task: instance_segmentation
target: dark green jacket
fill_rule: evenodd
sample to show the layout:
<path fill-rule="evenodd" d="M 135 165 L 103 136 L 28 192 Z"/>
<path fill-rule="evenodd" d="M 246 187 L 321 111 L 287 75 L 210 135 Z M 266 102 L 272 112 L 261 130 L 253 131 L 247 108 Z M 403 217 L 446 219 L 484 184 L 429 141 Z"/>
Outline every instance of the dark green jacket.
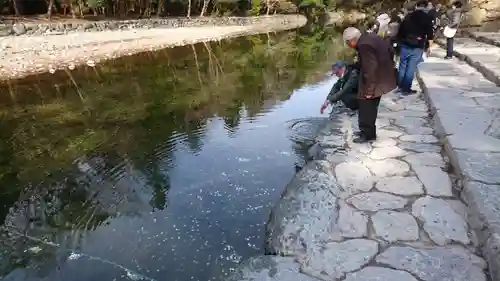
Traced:
<path fill-rule="evenodd" d="M 358 88 L 359 82 L 359 68 L 355 65 L 348 65 L 345 74 L 339 78 L 330 91 L 326 99 L 331 103 L 335 103 L 339 101 L 343 101 L 351 98 L 351 96 L 357 97 Z"/>

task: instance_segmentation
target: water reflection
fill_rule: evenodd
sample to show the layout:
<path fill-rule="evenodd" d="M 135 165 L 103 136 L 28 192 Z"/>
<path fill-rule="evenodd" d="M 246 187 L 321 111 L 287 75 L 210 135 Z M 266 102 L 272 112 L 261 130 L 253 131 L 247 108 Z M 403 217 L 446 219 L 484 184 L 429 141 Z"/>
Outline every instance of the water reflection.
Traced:
<path fill-rule="evenodd" d="M 332 31 L 322 30 L 308 35 L 289 32 L 248 37 L 209 44 L 201 44 L 123 58 L 93 67 L 87 67 L 3 83 L 0 87 L 4 94 L 0 98 L 1 125 L 0 158 L 0 214 L 2 225 L 0 233 L 0 276 L 7 280 L 220 280 L 242 259 L 262 252 L 264 226 L 270 209 L 295 171 L 294 164 L 302 161 L 300 145 L 306 137 L 299 138 L 296 146 L 291 143 L 287 121 L 317 115 L 317 110 L 333 82 L 323 76 L 332 60 L 342 56 L 341 41 Z"/>

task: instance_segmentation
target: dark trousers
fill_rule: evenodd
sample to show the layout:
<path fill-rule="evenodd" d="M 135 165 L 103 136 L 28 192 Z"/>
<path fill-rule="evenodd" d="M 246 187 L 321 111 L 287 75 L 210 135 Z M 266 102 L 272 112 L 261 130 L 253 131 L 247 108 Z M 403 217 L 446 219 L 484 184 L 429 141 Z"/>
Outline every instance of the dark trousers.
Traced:
<path fill-rule="evenodd" d="M 451 38 L 447 38 L 446 41 L 446 46 L 447 52 L 446 56 L 448 57 L 452 57 L 453 55 L 453 49 L 454 39 L 453 37 Z"/>
<path fill-rule="evenodd" d="M 359 101 L 358 120 L 359 128 L 362 134 L 368 139 L 376 139 L 376 125 L 375 125 L 378 113 L 378 109 L 381 97 L 373 99 L 360 99 Z"/>

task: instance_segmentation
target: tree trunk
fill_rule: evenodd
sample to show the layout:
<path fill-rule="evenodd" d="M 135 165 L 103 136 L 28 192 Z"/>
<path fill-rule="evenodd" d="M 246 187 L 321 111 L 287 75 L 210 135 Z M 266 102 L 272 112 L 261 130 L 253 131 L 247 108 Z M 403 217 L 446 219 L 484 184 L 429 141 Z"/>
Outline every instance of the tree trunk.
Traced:
<path fill-rule="evenodd" d="M 266 0 L 266 7 L 267 11 L 266 9 L 266 15 L 269 15 L 270 11 L 270 7 L 271 3 L 270 5 L 270 0 Z"/>
<path fill-rule="evenodd" d="M 12 0 L 13 7 L 15 12 L 16 17 L 19 17 L 21 14 L 19 9 L 19 5 L 18 0 Z"/>
<path fill-rule="evenodd" d="M 191 14 L 191 10 L 192 0 L 188 0 L 188 5 L 187 18 L 190 18 Z"/>
<path fill-rule="evenodd" d="M 200 15 L 200 17 L 203 17 L 205 14 L 208 8 L 208 4 L 210 3 L 210 0 L 204 0 L 203 3 L 202 9 Z"/>
<path fill-rule="evenodd" d="M 159 0 L 157 10 L 157 16 L 159 17 L 163 14 L 165 2 L 164 0 Z"/>
<path fill-rule="evenodd" d="M 52 8 L 53 10 L 55 0 L 50 0 L 49 2 L 47 14 L 49 20 L 51 20 L 52 12 Z M 15 3 L 16 0 L 14 0 Z"/>

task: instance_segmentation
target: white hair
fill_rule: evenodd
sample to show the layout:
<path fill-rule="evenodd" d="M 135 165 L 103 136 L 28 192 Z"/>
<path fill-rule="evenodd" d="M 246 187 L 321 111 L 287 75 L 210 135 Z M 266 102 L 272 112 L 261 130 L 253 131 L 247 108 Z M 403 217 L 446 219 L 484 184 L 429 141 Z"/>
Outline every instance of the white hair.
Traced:
<path fill-rule="evenodd" d="M 358 39 L 361 37 L 361 33 L 360 30 L 354 27 L 349 27 L 345 29 L 342 36 L 344 41 L 350 41 L 348 40 Z"/>

